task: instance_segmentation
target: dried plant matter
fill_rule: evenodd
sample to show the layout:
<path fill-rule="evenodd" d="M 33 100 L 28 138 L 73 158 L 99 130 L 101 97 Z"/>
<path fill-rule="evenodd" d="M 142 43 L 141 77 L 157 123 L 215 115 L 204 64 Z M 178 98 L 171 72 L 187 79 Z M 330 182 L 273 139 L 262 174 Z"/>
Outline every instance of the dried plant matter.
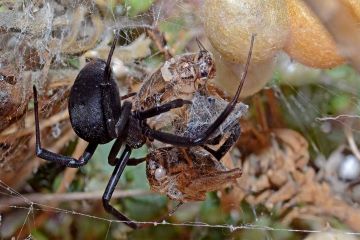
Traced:
<path fill-rule="evenodd" d="M 337 48 L 336 43 L 325 27 L 313 11 L 307 6 L 303 0 L 287 0 L 286 3 L 289 14 L 289 21 L 291 28 L 289 38 L 284 49 L 289 56 L 295 60 L 307 66 L 318 68 L 329 68 L 337 66 L 345 62 L 345 60 L 342 56 L 341 51 Z"/>
<path fill-rule="evenodd" d="M 239 181 L 240 189 L 235 188 L 232 193 L 224 194 L 223 201 L 226 207 L 230 202 L 244 199 L 252 205 L 264 204 L 271 211 L 276 207 L 282 217 L 282 222 L 286 224 L 290 223 L 295 219 L 315 219 L 316 216 L 321 217 L 335 217 L 346 224 L 354 230 L 359 232 L 360 210 L 350 203 L 344 193 L 337 192 L 338 186 L 329 181 L 329 177 L 321 180 L 317 172 L 309 163 L 308 142 L 298 133 L 289 129 L 272 129 L 273 136 L 270 145 L 262 149 L 261 153 L 251 154 L 244 159 L 242 167 L 243 171 L 243 176 Z"/>

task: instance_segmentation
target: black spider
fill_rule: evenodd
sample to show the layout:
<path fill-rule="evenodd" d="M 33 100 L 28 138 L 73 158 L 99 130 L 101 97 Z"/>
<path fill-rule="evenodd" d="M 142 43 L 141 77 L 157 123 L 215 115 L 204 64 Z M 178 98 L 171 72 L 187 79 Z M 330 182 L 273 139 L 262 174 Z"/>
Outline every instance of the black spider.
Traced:
<path fill-rule="evenodd" d="M 72 126 L 77 135 L 89 143 L 79 160 L 51 152 L 41 147 L 37 93 L 36 86 L 33 87 L 34 95 L 34 107 L 36 130 L 36 155 L 45 160 L 58 163 L 70 167 L 77 168 L 86 164 L 92 156 L 98 144 L 105 144 L 116 138 L 115 144 L 112 147 L 108 157 L 109 163 L 115 167 L 102 198 L 104 208 L 110 213 L 118 219 L 122 221 L 132 228 L 136 228 L 140 226 L 128 218 L 113 207 L 109 203 L 115 188 L 126 165 L 136 165 L 146 159 L 130 159 L 130 155 L 132 150 L 140 147 L 145 144 L 147 139 L 151 140 L 155 139 L 164 143 L 186 147 L 199 145 L 203 145 L 211 135 L 233 110 L 239 97 L 245 78 L 251 55 L 251 50 L 248 57 L 245 70 L 235 95 L 232 100 L 214 122 L 204 131 L 196 137 L 186 137 L 158 131 L 152 129 L 146 124 L 146 119 L 168 111 L 174 108 L 182 107 L 185 104 L 191 104 L 191 101 L 177 99 L 156 107 L 143 111 L 132 110 L 132 103 L 129 101 L 124 101 L 121 105 L 121 100 L 116 82 L 111 76 L 111 71 L 110 62 L 118 39 L 118 35 L 116 35 L 108 56 L 107 62 L 97 59 L 90 62 L 80 71 L 71 89 L 69 100 L 69 113 Z M 116 157 L 122 145 L 126 146 L 119 159 Z M 254 41 L 254 37 L 252 37 L 251 44 L 251 49 Z"/>

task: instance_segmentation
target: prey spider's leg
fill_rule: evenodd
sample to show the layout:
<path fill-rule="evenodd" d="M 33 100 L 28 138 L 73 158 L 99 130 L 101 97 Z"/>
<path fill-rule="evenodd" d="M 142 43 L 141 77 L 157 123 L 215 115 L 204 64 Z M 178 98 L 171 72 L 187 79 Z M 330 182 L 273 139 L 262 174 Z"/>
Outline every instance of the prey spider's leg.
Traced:
<path fill-rule="evenodd" d="M 196 41 L 200 50 L 200 51 L 204 52 L 208 52 L 206 48 L 204 46 L 197 37 L 196 40 Z"/>
<path fill-rule="evenodd" d="M 132 221 L 130 219 L 110 205 L 110 201 L 112 197 L 112 195 L 119 180 L 127 163 L 131 153 L 131 149 L 129 146 L 125 146 L 125 149 L 116 165 L 111 177 L 110 178 L 102 198 L 103 204 L 104 207 L 107 212 L 111 214 L 119 220 L 124 221 L 125 224 L 134 229 L 138 228 L 138 225 Z"/>
<path fill-rule="evenodd" d="M 222 158 L 230 149 L 236 142 L 240 136 L 241 131 L 240 126 L 241 125 L 237 124 L 230 129 L 231 133 L 230 135 L 220 147 L 216 150 L 214 150 L 210 148 L 208 146 L 204 146 L 202 147 L 214 156 L 214 157 L 220 161 Z"/>
<path fill-rule="evenodd" d="M 164 222 L 167 218 L 172 216 L 178 209 L 178 208 L 184 204 L 183 202 L 179 202 L 174 208 L 168 211 L 168 213 L 160 218 L 158 218 L 154 221 L 157 223 L 160 223 Z M 142 225 L 141 223 L 141 228 L 152 226 L 153 226 L 153 223 L 143 223 Z"/>
<path fill-rule="evenodd" d="M 35 152 L 37 156 L 45 160 L 58 163 L 59 164 L 64 165 L 68 167 L 77 168 L 82 166 L 86 164 L 92 156 L 98 144 L 96 143 L 89 143 L 89 144 L 82 155 L 79 159 L 79 160 L 66 156 L 54 153 L 42 148 L 41 145 L 40 132 L 39 121 L 38 106 L 37 91 L 35 86 L 33 86 L 34 100 L 35 128 L 36 126 L 36 145 Z"/>
<path fill-rule="evenodd" d="M 167 218 L 172 216 L 178 209 L 178 208 L 184 204 L 183 202 L 179 202 L 173 209 L 169 210 L 167 214 L 156 221 L 156 222 L 160 223 L 167 219 Z"/>
<path fill-rule="evenodd" d="M 144 119 L 153 117 L 169 111 L 172 109 L 181 107 L 185 105 L 186 104 L 192 104 L 192 102 L 188 100 L 178 99 L 176 99 L 169 102 L 159 106 L 154 107 L 144 111 L 138 111 L 136 114 L 140 120 L 144 120 Z"/>
<path fill-rule="evenodd" d="M 168 216 L 172 216 L 178 209 L 178 208 L 184 204 L 183 202 L 179 202 L 173 209 L 168 212 Z"/>
<path fill-rule="evenodd" d="M 138 92 L 132 92 L 130 93 L 129 93 L 121 97 L 121 100 L 124 100 L 131 97 L 135 96 L 137 93 Z"/>
<path fill-rule="evenodd" d="M 250 47 L 249 52 L 242 77 L 239 84 L 236 94 L 223 111 L 211 125 L 202 133 L 195 137 L 185 137 L 159 131 L 154 130 L 145 124 L 143 130 L 145 135 L 150 138 L 166 143 L 179 146 L 189 146 L 200 145 L 204 144 L 211 135 L 226 119 L 230 113 L 234 110 L 242 89 L 247 73 L 250 62 L 255 35 L 252 35 Z"/>

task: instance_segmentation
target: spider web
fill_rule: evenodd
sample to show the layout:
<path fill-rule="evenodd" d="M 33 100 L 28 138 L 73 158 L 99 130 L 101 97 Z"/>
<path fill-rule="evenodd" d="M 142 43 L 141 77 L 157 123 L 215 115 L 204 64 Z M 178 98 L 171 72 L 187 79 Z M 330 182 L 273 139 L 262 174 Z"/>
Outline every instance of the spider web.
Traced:
<path fill-rule="evenodd" d="M 120 221 L 108 219 L 101 213 L 94 213 L 81 204 L 55 206 L 49 203 L 56 200 L 82 202 L 101 198 L 102 193 L 94 190 L 104 189 L 106 182 L 112 171 L 111 167 L 102 167 L 107 163 L 100 156 L 106 156 L 108 150 L 98 150 L 96 160 L 78 174 L 83 179 L 85 192 L 76 192 L 32 195 L 26 192 L 34 192 L 27 183 L 17 181 L 20 175 L 32 176 L 32 171 L 38 169 L 40 164 L 39 160 L 35 160 L 33 151 L 34 141 L 32 115 L 31 88 L 33 84 L 37 85 L 43 97 L 41 109 L 44 129 L 42 136 L 42 141 L 52 147 L 54 152 L 61 152 L 70 140 L 76 139 L 68 122 L 66 97 L 72 82 L 87 57 L 106 57 L 114 29 L 121 30 L 121 45 L 129 45 L 128 49 L 118 53 L 127 56 L 114 64 L 113 70 L 119 72 L 119 84 L 123 95 L 128 92 L 127 83 L 122 76 L 131 75 L 139 84 L 164 60 L 159 49 L 149 45 L 149 39 L 141 35 L 148 29 L 160 28 L 165 34 L 174 54 L 198 50 L 190 45 L 188 40 L 203 36 L 199 20 L 192 6 L 201 6 L 201 1 L 150 1 L 145 10 L 139 9 L 129 0 L 115 8 L 107 5 L 101 5 L 103 1 L 80 1 L 4 1 L 0 7 L 0 31 L 2 35 L 1 52 L 0 103 L 5 107 L 0 110 L 1 115 L 0 130 L 0 172 L 2 179 L 5 175 L 11 177 L 0 180 L 0 237 L 9 237 L 35 239 L 38 229 L 36 217 L 40 213 L 55 213 L 63 219 L 70 217 L 82 221 L 99 222 L 107 226 L 102 238 L 112 238 L 118 226 L 126 233 Z M 345 111 L 346 119 L 355 118 L 359 110 L 358 93 L 353 91 L 359 79 L 350 69 L 337 69 L 327 72 L 304 68 L 280 56 L 277 74 L 284 75 L 296 71 L 308 71 L 307 79 L 321 79 L 313 84 L 311 88 L 284 83 L 275 73 L 274 81 L 270 84 L 278 98 L 283 109 L 292 123 L 291 127 L 301 132 L 309 143 L 317 168 L 321 168 L 324 163 L 319 156 L 326 158 L 333 153 L 339 142 L 346 144 L 346 140 L 342 141 L 328 129 L 342 130 L 334 126 L 334 121 L 339 122 L 341 126 L 348 126 L 342 117 L 331 119 L 342 111 L 329 111 L 319 104 L 314 88 L 321 89 L 328 100 L 337 99 L 350 102 L 352 109 Z M 241 206 L 241 210 L 233 211 L 226 215 L 218 202 L 220 193 L 211 195 L 203 205 L 188 203 L 189 207 L 178 211 L 175 222 L 140 221 L 136 223 L 147 223 L 156 227 L 167 226 L 197 229 L 212 229 L 226 236 L 238 236 L 233 233 L 253 232 L 244 236 L 256 238 L 258 232 L 264 233 L 261 237 L 283 239 L 293 235 L 285 235 L 292 232 L 297 236 L 313 233 L 338 233 L 337 229 L 347 228 L 335 220 L 328 222 L 331 227 L 318 224 L 308 226 L 304 228 L 278 223 L 282 216 L 271 217 L 277 214 L 276 206 L 270 210 L 255 206 Z M 146 182 L 144 166 L 135 169 L 128 169 L 124 175 L 136 175 L 137 179 L 134 184 L 118 183 L 121 187 L 125 186 L 127 190 L 115 192 L 114 198 L 154 198 L 157 205 L 161 205 L 160 212 L 165 213 L 165 204 L 147 191 L 147 186 L 138 182 Z M 218 221 L 208 217 L 199 217 L 202 208 L 221 219 Z M 357 209 L 357 201 L 349 197 L 343 201 L 352 209 Z M 344 183 L 337 178 L 335 188 L 344 190 Z M 358 236 L 360 232 L 342 230 L 342 234 Z M 321 175 L 319 170 L 316 179 L 327 179 L 326 171 Z M 182 216 L 182 211 L 198 213 L 187 217 Z M 331 212 L 313 214 L 317 216 L 333 216 Z M 83 176 L 95 169 L 103 173 Z M 330 135 L 330 141 L 323 143 L 321 137 Z M 359 132 L 356 123 L 349 128 L 354 132 Z M 195 230 L 191 230 L 194 237 L 202 235 Z M 99 21 L 103 15 L 107 16 L 104 24 Z M 11 88 L 14 78 L 18 87 Z M 336 82 L 345 79 L 350 79 L 347 83 Z M 133 51 L 143 46 L 145 51 Z M 189 218 L 200 221 L 180 221 Z M 24 186 L 20 193 L 14 189 Z M 137 47 L 129 46 L 137 40 Z M 245 220 L 239 221 L 241 213 Z M 68 2 L 68 8 L 61 7 Z M 140 58 L 140 63 L 132 64 Z M 299 212 L 299 216 L 308 214 Z M 65 223 L 59 228 L 66 228 Z M 266 205 L 263 201 L 258 205 Z M 249 212 L 254 216 L 248 217 Z M 4 182 L 11 182 L 11 186 Z M 338 195 L 345 194 L 340 191 Z M 333 147 L 323 146 L 327 144 Z"/>
<path fill-rule="evenodd" d="M 14 209 L 21 209 L 25 211 L 24 217 L 24 221 L 16 238 L 17 239 L 26 228 L 32 229 L 34 222 L 34 213 L 39 211 L 55 213 L 70 214 L 74 216 L 99 221 L 105 221 L 108 225 L 108 230 L 103 238 L 108 240 L 109 229 L 114 224 L 121 224 L 126 221 L 115 220 L 109 219 L 75 211 L 73 210 L 62 209 L 57 207 L 52 207 L 52 206 L 34 202 L 10 187 L 0 180 L 1 195 L 12 196 L 23 202 L 23 204 L 17 205 L 6 205 L 6 207 Z M 224 224 L 210 224 L 202 222 L 193 222 L 171 223 L 164 220 L 160 222 L 150 221 L 134 221 L 135 223 L 142 224 L 149 224 L 155 226 L 168 225 L 182 227 L 189 227 L 210 228 L 227 230 L 231 232 L 244 229 L 268 232 L 289 232 L 312 233 L 330 233 L 339 234 L 339 231 L 330 229 L 326 230 L 315 230 L 293 229 L 271 227 L 253 224 L 232 225 Z M 360 232 L 345 231 L 340 233 L 344 235 L 360 236 Z M 27 239 L 36 239 L 29 235 L 28 235 Z M 1 216 L 0 226 L 2 226 L 2 214 Z"/>

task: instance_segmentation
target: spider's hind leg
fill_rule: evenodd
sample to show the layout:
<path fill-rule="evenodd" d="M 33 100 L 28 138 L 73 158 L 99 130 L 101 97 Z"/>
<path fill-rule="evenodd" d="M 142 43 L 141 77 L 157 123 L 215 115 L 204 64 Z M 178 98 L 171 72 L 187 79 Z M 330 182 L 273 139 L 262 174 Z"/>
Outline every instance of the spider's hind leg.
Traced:
<path fill-rule="evenodd" d="M 103 204 L 104 207 L 106 211 L 114 216 L 119 220 L 122 221 L 130 227 L 134 229 L 138 228 L 140 226 L 134 222 L 127 217 L 112 206 L 110 205 L 110 201 L 112 197 L 112 195 L 119 180 L 126 166 L 130 156 L 131 152 L 131 148 L 128 146 L 126 146 L 125 149 L 120 158 L 116 163 L 116 165 L 111 177 L 108 183 L 102 198 Z"/>
<path fill-rule="evenodd" d="M 70 157 L 57 154 L 42 148 L 41 145 L 40 133 L 39 120 L 38 106 L 37 91 L 35 86 L 33 86 L 34 100 L 35 128 L 36 126 L 36 146 L 35 150 L 36 154 L 38 157 L 48 161 L 55 162 L 59 164 L 64 165 L 68 167 L 77 168 L 82 166 L 86 164 L 90 159 L 95 151 L 96 148 L 98 144 L 96 143 L 89 143 L 89 144 L 82 155 L 78 160 Z"/>

